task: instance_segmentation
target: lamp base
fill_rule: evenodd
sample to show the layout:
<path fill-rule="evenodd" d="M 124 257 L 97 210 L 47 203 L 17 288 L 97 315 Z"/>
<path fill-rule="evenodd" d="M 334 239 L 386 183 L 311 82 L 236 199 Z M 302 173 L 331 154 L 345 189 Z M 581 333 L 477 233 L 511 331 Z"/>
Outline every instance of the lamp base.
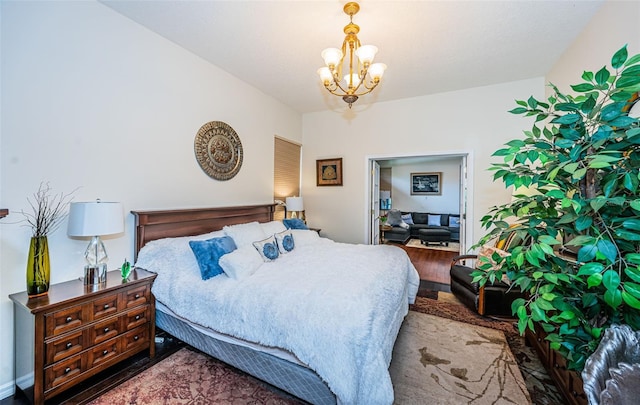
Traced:
<path fill-rule="evenodd" d="M 98 284 L 102 283 L 106 281 L 106 263 L 94 265 L 86 265 L 84 268 L 84 285 L 91 285 Z"/>

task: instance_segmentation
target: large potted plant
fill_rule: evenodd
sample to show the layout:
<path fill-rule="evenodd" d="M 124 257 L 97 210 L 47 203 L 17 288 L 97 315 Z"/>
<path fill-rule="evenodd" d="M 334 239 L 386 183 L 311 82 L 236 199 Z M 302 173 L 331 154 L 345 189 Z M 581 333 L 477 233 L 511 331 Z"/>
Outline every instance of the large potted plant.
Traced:
<path fill-rule="evenodd" d="M 553 95 L 546 100 L 530 99 L 519 101 L 511 113 L 533 118 L 534 124 L 522 137 L 511 141 L 493 154 L 503 162 L 492 164 L 494 179 L 516 189 L 514 200 L 508 204 L 494 207 L 481 220 L 488 232 L 478 244 L 485 244 L 494 238 L 506 238 L 513 234 L 527 242 L 510 250 L 507 256 L 493 254 L 497 266 L 486 262 L 473 276 L 482 284 L 507 276 L 514 287 L 526 292 L 526 299 L 517 299 L 511 306 L 521 334 L 538 323 L 547 333 L 552 347 L 567 358 L 569 368 L 581 371 L 589 355 L 596 349 L 604 329 L 613 324 L 627 324 L 636 331 L 640 328 L 640 122 L 628 113 L 640 90 L 640 55 L 628 57 L 626 46 L 613 55 L 610 67 L 582 74 L 582 82 L 571 87 L 575 95 L 565 94 L 552 84 Z"/>

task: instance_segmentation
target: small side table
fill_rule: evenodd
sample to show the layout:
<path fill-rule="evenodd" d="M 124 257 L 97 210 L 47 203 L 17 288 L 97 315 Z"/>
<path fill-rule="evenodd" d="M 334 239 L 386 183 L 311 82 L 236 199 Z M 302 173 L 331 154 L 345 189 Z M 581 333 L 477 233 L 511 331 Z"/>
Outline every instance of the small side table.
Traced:
<path fill-rule="evenodd" d="M 392 228 L 392 226 L 388 225 L 382 225 L 381 223 L 380 228 L 380 244 L 384 244 L 385 243 L 384 236 L 384 232 L 386 231 L 390 231 Z"/>

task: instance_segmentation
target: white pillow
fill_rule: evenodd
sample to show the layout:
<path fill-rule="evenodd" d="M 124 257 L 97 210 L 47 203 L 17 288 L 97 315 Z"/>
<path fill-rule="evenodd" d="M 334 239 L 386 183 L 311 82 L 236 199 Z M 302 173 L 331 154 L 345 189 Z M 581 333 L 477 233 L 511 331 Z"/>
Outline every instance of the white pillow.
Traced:
<path fill-rule="evenodd" d="M 441 215 L 433 215 L 429 214 L 428 217 L 428 225 L 431 226 L 441 226 Z"/>
<path fill-rule="evenodd" d="M 230 253 L 224 255 L 220 258 L 219 263 L 226 275 L 233 279 L 239 280 L 250 276 L 256 272 L 263 263 L 261 256 L 253 246 L 244 246 Z"/>
<path fill-rule="evenodd" d="M 295 242 L 295 246 L 298 247 L 310 245 L 317 243 L 320 239 L 318 232 L 311 230 L 303 230 L 291 229 L 292 234 Z"/>
<path fill-rule="evenodd" d="M 279 233 L 274 234 L 279 250 L 281 254 L 285 254 L 291 252 L 295 247 L 295 241 L 292 234 L 291 230 L 286 230 Z"/>
<path fill-rule="evenodd" d="M 256 222 L 246 223 L 222 227 L 225 234 L 233 239 L 238 248 L 249 245 L 250 247 L 254 241 L 265 239 L 267 237 L 260 223 Z"/>
<path fill-rule="evenodd" d="M 284 224 L 280 221 L 270 221 L 272 222 L 262 223 L 261 222 L 261 226 L 266 237 L 267 236 L 268 236 L 285 231 L 287 229 Z"/>
<path fill-rule="evenodd" d="M 272 235 L 260 241 L 253 242 L 253 245 L 257 250 L 262 257 L 265 262 L 276 260 L 279 256 L 279 249 L 274 235 Z"/>

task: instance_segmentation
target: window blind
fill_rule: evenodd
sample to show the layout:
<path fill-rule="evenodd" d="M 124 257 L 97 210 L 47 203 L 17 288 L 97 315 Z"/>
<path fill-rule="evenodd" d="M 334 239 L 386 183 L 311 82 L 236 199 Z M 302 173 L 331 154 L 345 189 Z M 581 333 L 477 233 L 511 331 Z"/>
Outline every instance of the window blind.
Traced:
<path fill-rule="evenodd" d="M 275 136 L 274 141 L 274 199 L 284 201 L 287 197 L 300 195 L 300 171 L 301 145 L 292 142 Z M 284 206 L 277 205 L 275 213 L 275 219 L 280 219 L 284 218 Z"/>

